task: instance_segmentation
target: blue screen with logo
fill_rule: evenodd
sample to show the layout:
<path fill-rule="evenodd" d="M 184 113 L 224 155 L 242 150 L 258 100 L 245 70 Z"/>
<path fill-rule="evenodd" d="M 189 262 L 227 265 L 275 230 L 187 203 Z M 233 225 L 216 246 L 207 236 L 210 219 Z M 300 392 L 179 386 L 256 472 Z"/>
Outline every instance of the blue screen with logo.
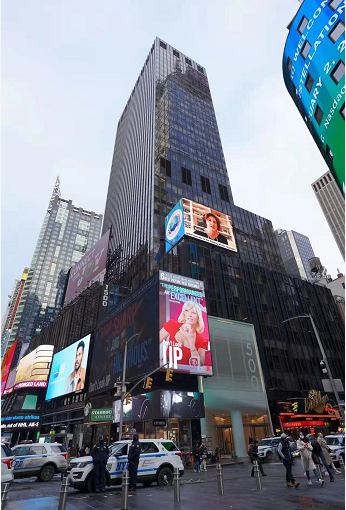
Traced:
<path fill-rule="evenodd" d="M 90 335 L 86 336 L 54 355 L 50 374 L 46 396 L 46 401 L 63 395 L 85 389 L 86 373 L 90 341 Z"/>
<path fill-rule="evenodd" d="M 179 201 L 169 214 L 166 216 L 165 225 L 165 233 L 166 249 L 166 253 L 184 236 L 185 232 L 184 224 L 184 220 L 183 199 L 180 199 Z"/>

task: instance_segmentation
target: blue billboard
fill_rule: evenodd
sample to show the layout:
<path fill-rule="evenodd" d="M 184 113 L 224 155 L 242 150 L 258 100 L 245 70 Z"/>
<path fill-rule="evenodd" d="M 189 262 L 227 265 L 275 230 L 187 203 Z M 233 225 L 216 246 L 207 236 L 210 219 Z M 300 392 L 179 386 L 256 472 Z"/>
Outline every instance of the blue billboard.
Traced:
<path fill-rule="evenodd" d="M 183 237 L 185 233 L 184 220 L 183 199 L 180 199 L 176 205 L 166 217 L 165 224 L 165 233 L 166 249 L 166 253 Z"/>
<path fill-rule="evenodd" d="M 61 396 L 67 394 L 76 392 L 85 388 L 86 372 L 90 342 L 90 334 L 54 355 L 50 374 L 46 396 L 46 400 L 50 400 Z"/>

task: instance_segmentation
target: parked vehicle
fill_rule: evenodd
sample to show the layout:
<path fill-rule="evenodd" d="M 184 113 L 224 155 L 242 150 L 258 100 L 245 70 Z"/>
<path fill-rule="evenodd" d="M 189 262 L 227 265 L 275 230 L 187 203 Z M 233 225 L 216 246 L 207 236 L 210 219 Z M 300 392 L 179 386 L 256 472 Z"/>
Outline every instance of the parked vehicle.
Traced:
<path fill-rule="evenodd" d="M 280 437 L 268 437 L 270 438 L 265 438 L 259 442 L 258 447 L 258 452 L 260 459 L 270 462 L 276 459 L 276 455 L 278 444 L 280 443 L 281 439 Z"/>
<path fill-rule="evenodd" d="M 172 441 L 160 439 L 140 439 L 141 451 L 138 469 L 138 483 L 148 486 L 155 482 L 161 486 L 171 485 L 173 480 L 173 471 L 178 466 L 181 477 L 184 473 L 184 467 L 182 461 L 182 453 Z M 128 451 L 131 441 L 129 440 L 123 440 L 112 444 L 110 447 L 111 453 L 107 463 L 107 486 L 116 485 L 121 484 L 122 477 L 124 472 L 128 467 Z M 93 460 L 90 455 L 71 460 L 68 470 L 69 484 L 73 487 L 83 492 L 93 491 Z"/>
<path fill-rule="evenodd" d="M 58 443 L 31 443 L 33 444 L 16 445 L 12 450 L 15 457 L 14 466 L 14 478 L 19 478 L 37 476 L 39 480 L 44 482 L 49 481 L 53 478 L 54 474 L 61 472 L 67 468 L 67 459 L 68 455 L 65 446 Z"/>
<path fill-rule="evenodd" d="M 8 483 L 12 484 L 14 476 L 13 473 L 13 469 L 14 457 L 13 453 L 7 444 L 3 443 L 1 445 L 1 483 Z"/>
<path fill-rule="evenodd" d="M 329 435 L 325 436 L 325 439 L 328 446 L 331 450 L 331 451 L 330 455 L 333 461 L 333 462 L 338 461 L 339 462 L 341 457 L 344 463 L 345 459 L 345 436 L 342 434 L 336 434 L 334 435 Z"/>

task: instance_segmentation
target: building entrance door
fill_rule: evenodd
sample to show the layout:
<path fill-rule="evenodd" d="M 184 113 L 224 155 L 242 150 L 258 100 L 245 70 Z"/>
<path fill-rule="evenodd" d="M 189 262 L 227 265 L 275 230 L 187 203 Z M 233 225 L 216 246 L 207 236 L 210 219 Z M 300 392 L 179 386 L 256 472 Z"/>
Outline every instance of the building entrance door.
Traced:
<path fill-rule="evenodd" d="M 235 450 L 234 442 L 233 437 L 232 427 L 226 426 L 222 427 L 217 427 L 217 429 L 218 447 L 222 449 L 221 453 L 226 454 L 232 454 Z"/>

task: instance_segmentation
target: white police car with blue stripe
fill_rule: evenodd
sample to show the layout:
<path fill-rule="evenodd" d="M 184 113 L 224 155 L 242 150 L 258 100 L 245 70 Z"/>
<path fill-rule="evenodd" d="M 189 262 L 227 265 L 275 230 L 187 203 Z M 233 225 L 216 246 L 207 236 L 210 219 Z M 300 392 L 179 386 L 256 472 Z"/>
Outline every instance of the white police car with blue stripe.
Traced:
<path fill-rule="evenodd" d="M 173 480 L 173 474 L 174 468 L 178 467 L 181 477 L 184 473 L 184 468 L 181 457 L 181 452 L 172 441 L 161 439 L 140 439 L 141 451 L 138 469 L 138 473 L 137 482 L 147 486 L 156 481 L 160 486 L 171 485 Z M 122 477 L 124 473 L 128 468 L 128 451 L 131 441 L 123 440 L 112 444 L 109 448 L 111 453 L 107 463 L 107 486 L 116 485 L 121 484 Z M 93 491 L 93 461 L 91 455 L 78 458 L 72 460 L 68 468 L 69 485 L 81 491 Z"/>
<path fill-rule="evenodd" d="M 342 434 L 337 434 L 331 435 L 333 434 L 325 436 L 325 438 L 326 442 L 330 450 L 331 450 L 330 455 L 333 461 L 340 461 L 340 458 L 342 458 L 344 464 L 345 458 L 345 436 Z"/>
<path fill-rule="evenodd" d="M 68 455 L 65 447 L 58 443 L 33 443 L 29 444 L 25 444 L 15 446 L 11 449 L 14 455 L 14 478 L 19 478 L 36 476 L 43 482 L 49 481 L 53 478 L 54 474 L 64 471 L 67 467 L 67 459 Z"/>

